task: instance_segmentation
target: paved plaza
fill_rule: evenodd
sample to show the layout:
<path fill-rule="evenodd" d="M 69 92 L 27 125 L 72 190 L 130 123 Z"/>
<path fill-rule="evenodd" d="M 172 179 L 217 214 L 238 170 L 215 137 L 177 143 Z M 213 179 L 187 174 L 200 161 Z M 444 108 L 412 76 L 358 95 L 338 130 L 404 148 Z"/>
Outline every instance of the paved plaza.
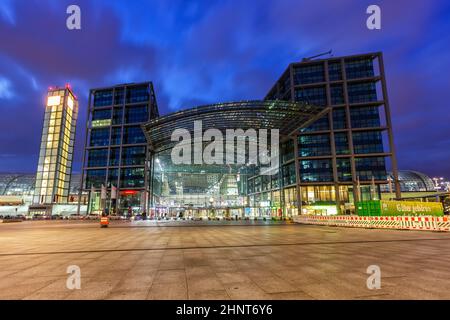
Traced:
<path fill-rule="evenodd" d="M 220 223 L 120 222 L 113 222 L 109 228 L 100 229 L 98 222 L 36 221 L 0 225 L 0 299 L 272 299 L 450 299 L 450 233 L 339 228 L 291 224 Z M 66 288 L 67 268 L 71 265 L 79 266 L 81 271 L 81 290 L 70 290 Z M 369 276 L 366 271 L 371 264 L 381 268 L 381 289 L 368 289 L 366 283 Z"/>

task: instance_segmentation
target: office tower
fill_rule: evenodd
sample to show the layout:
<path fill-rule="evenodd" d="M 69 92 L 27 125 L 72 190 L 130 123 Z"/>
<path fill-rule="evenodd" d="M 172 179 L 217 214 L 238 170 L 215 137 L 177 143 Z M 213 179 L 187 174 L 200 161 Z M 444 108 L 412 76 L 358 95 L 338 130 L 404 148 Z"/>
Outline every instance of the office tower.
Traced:
<path fill-rule="evenodd" d="M 329 205 L 338 204 L 337 209 L 343 212 L 350 212 L 353 201 L 361 199 L 366 200 L 379 196 L 379 185 L 387 184 L 386 166 L 389 161 L 393 172 L 397 198 L 399 195 L 397 165 L 393 141 L 389 102 L 388 100 L 382 52 L 314 60 L 308 59 L 290 64 L 266 96 L 265 100 L 277 100 L 298 101 L 325 107 L 332 107 L 332 111 L 309 127 L 298 132 L 297 143 L 287 147 L 295 156 L 283 164 L 284 172 L 296 172 L 300 179 L 291 181 L 296 189 L 293 194 L 292 205 L 302 203 L 303 213 L 326 213 Z"/>
<path fill-rule="evenodd" d="M 78 113 L 78 101 L 68 84 L 63 88 L 49 88 L 46 101 L 44 120 L 36 179 L 33 201 L 34 204 L 56 204 L 67 203 L 69 192 L 69 187 L 72 169 L 74 141 L 75 137 L 76 124 Z"/>
<path fill-rule="evenodd" d="M 90 194 L 88 212 L 97 212 L 105 208 L 111 212 L 115 210 L 126 213 L 129 209 L 140 212 L 146 210 L 148 198 L 149 177 L 148 173 L 149 167 L 147 161 L 147 142 L 140 126 L 159 115 L 152 82 L 133 84 L 123 84 L 105 88 L 93 89 L 90 92 L 86 133 L 85 150 L 83 158 L 83 168 L 82 181 L 83 191 Z M 107 199 L 100 199 L 102 184 L 107 190 Z M 117 188 L 117 199 L 111 199 L 111 191 L 112 187 Z"/>

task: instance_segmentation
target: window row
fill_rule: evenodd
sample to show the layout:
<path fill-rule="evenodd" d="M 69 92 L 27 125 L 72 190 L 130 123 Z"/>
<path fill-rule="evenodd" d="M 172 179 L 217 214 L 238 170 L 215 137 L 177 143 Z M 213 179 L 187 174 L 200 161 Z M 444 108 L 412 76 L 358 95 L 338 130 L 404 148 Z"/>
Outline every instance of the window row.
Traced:
<path fill-rule="evenodd" d="M 120 148 L 103 149 L 99 149 L 89 150 L 88 154 L 87 167 L 101 167 L 108 166 L 108 152 L 109 154 L 109 166 L 132 165 L 144 165 L 145 161 L 146 151 L 146 147 L 142 146 L 137 147 L 124 147 L 122 150 L 122 163 L 120 163 Z"/>
<path fill-rule="evenodd" d="M 97 188 L 101 188 L 101 186 L 106 184 L 109 188 L 112 185 L 117 186 L 119 177 L 119 169 L 109 169 L 108 179 L 106 179 L 106 169 L 97 169 L 95 170 L 87 170 L 85 178 L 85 188 L 88 189 L 92 187 Z M 145 179 L 144 168 L 122 168 L 120 171 L 120 188 L 141 188 L 145 186 Z"/>
<path fill-rule="evenodd" d="M 127 106 L 125 109 L 125 115 L 122 107 L 119 108 L 96 110 L 92 113 L 92 121 L 101 120 L 113 120 L 110 122 L 114 125 L 120 124 L 125 123 L 123 124 L 140 123 L 149 121 L 148 112 L 148 105 L 138 105 L 136 106 Z"/>
<path fill-rule="evenodd" d="M 124 127 L 122 136 L 122 127 L 104 128 L 92 129 L 90 136 L 90 146 L 106 146 L 110 145 L 131 144 L 145 143 L 146 141 L 145 136 L 140 126 L 132 127 Z M 111 141 L 110 138 L 110 130 L 111 132 Z"/>
<path fill-rule="evenodd" d="M 124 104 L 124 96 L 125 96 L 123 88 L 116 88 L 114 95 L 112 89 L 101 90 L 94 92 L 93 97 L 93 103 L 94 107 L 98 107 L 109 106 L 113 105 L 113 94 L 114 96 L 114 105 Z M 136 103 L 140 102 L 149 101 L 150 97 L 150 90 L 148 86 L 144 85 L 145 86 L 128 87 L 126 90 L 126 95 L 125 104 Z"/>

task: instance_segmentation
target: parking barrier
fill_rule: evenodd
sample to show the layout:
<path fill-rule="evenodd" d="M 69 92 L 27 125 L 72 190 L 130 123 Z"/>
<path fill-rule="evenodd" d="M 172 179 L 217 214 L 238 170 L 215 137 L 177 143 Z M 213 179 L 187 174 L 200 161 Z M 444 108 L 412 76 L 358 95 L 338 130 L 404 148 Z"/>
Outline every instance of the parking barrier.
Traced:
<path fill-rule="evenodd" d="M 342 227 L 371 228 L 407 230 L 442 231 L 450 231 L 450 219 L 447 217 L 425 216 L 342 216 L 325 216 L 301 215 L 294 217 L 294 222 L 304 224 L 324 225 Z"/>

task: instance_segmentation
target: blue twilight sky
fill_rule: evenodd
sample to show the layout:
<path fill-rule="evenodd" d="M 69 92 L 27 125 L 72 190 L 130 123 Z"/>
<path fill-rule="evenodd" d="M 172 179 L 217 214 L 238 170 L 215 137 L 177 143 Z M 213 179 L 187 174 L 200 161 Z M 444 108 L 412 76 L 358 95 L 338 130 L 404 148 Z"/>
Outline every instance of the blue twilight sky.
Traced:
<path fill-rule="evenodd" d="M 202 104 L 225 101 L 262 98 L 289 63 L 331 49 L 336 56 L 377 51 L 384 51 L 395 138 L 400 169 L 414 169 L 433 175 L 450 176 L 450 2 L 443 0 L 398 0 L 394 1 L 330 0 L 187 1 L 177 0 L 146 1 L 132 0 L 0 0 L 0 172 L 33 172 L 37 165 L 45 93 L 48 87 L 70 82 L 80 100 L 80 114 L 77 133 L 75 172 L 80 170 L 86 117 L 87 96 L 90 88 L 122 83 L 150 80 L 154 82 L 161 114 Z M 69 31 L 66 27 L 66 8 L 71 4 L 80 5 L 82 14 L 82 31 Z M 382 11 L 382 30 L 369 31 L 366 27 L 366 8 L 371 4 L 378 4 Z"/>

